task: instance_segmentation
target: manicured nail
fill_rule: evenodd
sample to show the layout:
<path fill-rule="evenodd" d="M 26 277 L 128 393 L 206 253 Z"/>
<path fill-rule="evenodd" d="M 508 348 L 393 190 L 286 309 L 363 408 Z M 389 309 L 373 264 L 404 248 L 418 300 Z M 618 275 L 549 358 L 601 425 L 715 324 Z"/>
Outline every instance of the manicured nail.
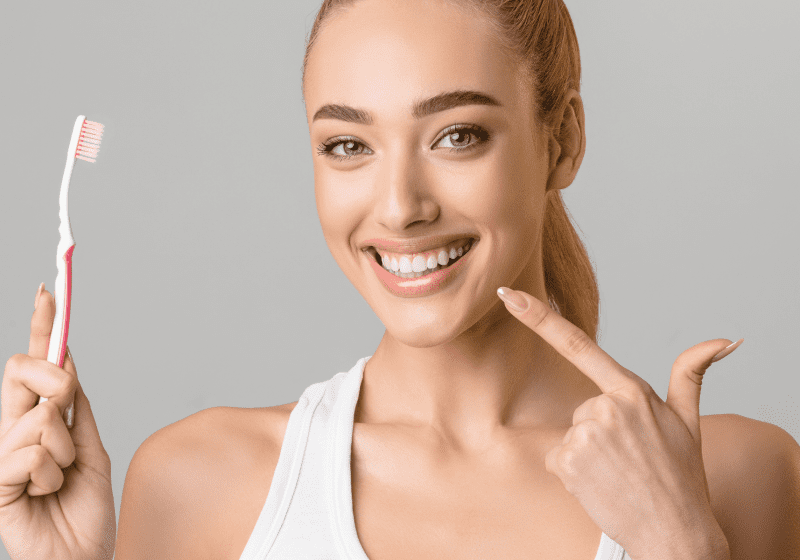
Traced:
<path fill-rule="evenodd" d="M 497 291 L 498 296 L 512 308 L 518 312 L 523 312 L 527 309 L 528 303 L 526 299 L 515 291 L 505 287 L 500 287 Z"/>
<path fill-rule="evenodd" d="M 74 400 L 68 407 L 65 411 L 65 420 L 67 428 L 72 428 L 74 421 Z"/>
<path fill-rule="evenodd" d="M 35 298 L 35 311 L 38 307 L 39 299 L 45 284 L 46 283 L 42 282 L 39 287 Z"/>
<path fill-rule="evenodd" d="M 711 363 L 718 361 L 725 357 L 731 353 L 738 348 L 744 339 L 743 338 L 733 343 L 722 350 L 711 360 Z"/>

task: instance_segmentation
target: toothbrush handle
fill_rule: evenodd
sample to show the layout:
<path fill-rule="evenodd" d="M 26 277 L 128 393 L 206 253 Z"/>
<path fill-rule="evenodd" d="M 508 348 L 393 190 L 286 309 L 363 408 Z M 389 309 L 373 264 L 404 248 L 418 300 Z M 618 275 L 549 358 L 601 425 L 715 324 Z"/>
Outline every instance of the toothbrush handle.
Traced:
<path fill-rule="evenodd" d="M 54 319 L 48 350 L 48 361 L 62 367 L 64 363 L 68 337 L 70 317 L 72 277 L 72 256 L 75 246 L 75 242 L 66 249 L 61 257 L 64 263 L 60 262 L 54 291 L 55 295 L 56 313 Z M 49 399 L 40 396 L 40 403 Z"/>
<path fill-rule="evenodd" d="M 64 365 L 68 337 L 70 317 L 71 301 L 72 271 L 72 256 L 75 246 L 74 242 L 66 251 L 63 258 L 65 266 L 65 277 L 61 293 L 56 292 L 56 306 L 57 312 L 54 321 L 54 327 L 60 326 L 60 336 L 55 343 L 56 348 L 54 356 L 56 360 L 54 363 L 60 367 Z M 61 315 L 60 325 L 58 321 L 60 315 Z M 51 338 L 51 345 L 55 344 Z M 61 297 L 59 302 L 59 294 Z M 62 311 L 59 315 L 58 311 Z"/>

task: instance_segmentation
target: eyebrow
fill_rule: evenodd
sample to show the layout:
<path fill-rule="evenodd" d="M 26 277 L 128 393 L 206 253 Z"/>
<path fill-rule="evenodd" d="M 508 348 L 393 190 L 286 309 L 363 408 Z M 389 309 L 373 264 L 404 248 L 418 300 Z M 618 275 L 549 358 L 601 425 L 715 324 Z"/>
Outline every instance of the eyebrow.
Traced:
<path fill-rule="evenodd" d="M 411 113 L 415 119 L 421 119 L 435 113 L 466 105 L 474 105 L 503 106 L 496 99 L 487 94 L 476 91 L 466 90 L 459 90 L 450 92 L 442 93 L 424 100 L 416 102 Z M 361 109 L 339 104 L 325 104 L 314 115 L 312 122 L 321 119 L 335 119 L 358 124 L 372 125 L 373 121 L 372 115 L 368 111 Z"/>

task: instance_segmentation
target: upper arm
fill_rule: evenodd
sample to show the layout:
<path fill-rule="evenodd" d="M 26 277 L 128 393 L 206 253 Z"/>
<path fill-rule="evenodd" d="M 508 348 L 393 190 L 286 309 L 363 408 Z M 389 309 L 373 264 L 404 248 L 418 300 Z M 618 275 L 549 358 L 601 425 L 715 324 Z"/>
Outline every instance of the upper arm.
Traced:
<path fill-rule="evenodd" d="M 778 480 L 777 484 L 783 497 L 775 517 L 775 527 L 772 532 L 777 535 L 776 540 L 776 545 L 773 557 L 800 560 L 800 445 L 790 434 L 778 428 L 782 433 L 779 439 L 783 441 L 784 454 L 778 474 Z"/>
<path fill-rule="evenodd" d="M 168 558 L 172 560 L 238 558 L 257 520 L 267 495 L 279 454 L 288 416 L 287 405 L 265 409 L 244 409 L 228 407 L 215 407 L 201 411 L 161 429 L 145 440 L 134 455 L 126 475 L 120 510 L 115 560 L 141 560 L 155 558 Z"/>
<path fill-rule="evenodd" d="M 224 437 L 219 437 L 221 409 L 214 408 L 201 411 L 159 430 L 146 439 L 135 453 L 126 475 L 121 502 L 115 560 L 142 560 L 154 558 L 169 558 L 174 560 L 211 558 L 210 537 L 219 536 L 220 528 L 213 532 L 214 511 L 221 509 L 213 500 L 219 496 L 221 482 L 219 476 L 221 457 L 225 455 Z"/>
<path fill-rule="evenodd" d="M 715 488 L 710 488 L 715 515 L 728 540 L 732 560 L 756 558 L 782 558 L 800 560 L 800 447 L 790 434 L 778 426 L 737 415 L 725 415 L 725 428 L 717 434 Z"/>

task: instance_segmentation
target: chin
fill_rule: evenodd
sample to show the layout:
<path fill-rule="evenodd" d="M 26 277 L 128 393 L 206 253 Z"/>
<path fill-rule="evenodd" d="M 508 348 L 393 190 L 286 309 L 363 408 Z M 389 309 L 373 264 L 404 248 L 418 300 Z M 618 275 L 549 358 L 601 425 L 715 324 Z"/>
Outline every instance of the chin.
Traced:
<path fill-rule="evenodd" d="M 443 328 L 442 323 L 434 321 L 415 321 L 411 319 L 403 323 L 396 320 L 388 323 L 384 322 L 387 332 L 395 341 L 407 346 L 417 348 L 429 348 L 442 345 L 451 341 L 458 336 L 458 333 L 451 329 Z"/>

